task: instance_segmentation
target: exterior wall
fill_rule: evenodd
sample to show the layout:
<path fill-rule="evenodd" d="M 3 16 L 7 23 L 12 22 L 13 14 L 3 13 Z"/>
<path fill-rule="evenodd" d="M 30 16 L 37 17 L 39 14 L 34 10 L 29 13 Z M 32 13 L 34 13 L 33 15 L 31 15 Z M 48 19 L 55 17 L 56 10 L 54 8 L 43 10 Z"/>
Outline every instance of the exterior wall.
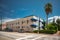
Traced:
<path fill-rule="evenodd" d="M 29 25 L 34 24 L 38 25 L 38 22 L 38 21 L 33 22 L 32 20 L 31 22 L 31 18 L 33 18 L 37 19 L 37 17 L 35 16 L 29 16 L 31 17 L 27 17 L 16 20 L 9 22 L 7 22 L 7 26 L 8 28 L 14 30 L 12 31 L 22 32 L 20 31 L 25 32 L 31 32 L 35 29 L 37 29 L 38 26 L 36 28 L 34 28 L 31 26 Z"/>
<path fill-rule="evenodd" d="M 3 23 L 2 26 L 2 30 L 5 30 L 6 26 L 6 23 Z"/>
<path fill-rule="evenodd" d="M 32 18 L 32 16 L 30 17 L 24 18 L 13 21 L 9 22 L 7 22 L 7 27 L 9 28 L 14 30 L 12 31 L 21 31 L 19 30 L 23 29 L 23 31 L 32 31 L 34 29 L 29 25 L 33 23 L 32 22 L 30 19 Z M 27 22 L 28 19 L 28 24 Z M 22 22 L 23 22 L 23 23 L 22 24 Z"/>

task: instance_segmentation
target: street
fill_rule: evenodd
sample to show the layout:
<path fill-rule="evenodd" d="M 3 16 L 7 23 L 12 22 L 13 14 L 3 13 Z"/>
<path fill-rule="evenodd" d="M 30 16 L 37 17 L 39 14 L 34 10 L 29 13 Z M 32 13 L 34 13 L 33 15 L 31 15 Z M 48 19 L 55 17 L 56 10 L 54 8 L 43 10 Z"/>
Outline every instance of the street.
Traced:
<path fill-rule="evenodd" d="M 30 33 L 24 33 L 12 32 L 4 32 L 0 31 L 0 40 L 60 40 L 60 36 L 51 35 L 43 34 Z"/>

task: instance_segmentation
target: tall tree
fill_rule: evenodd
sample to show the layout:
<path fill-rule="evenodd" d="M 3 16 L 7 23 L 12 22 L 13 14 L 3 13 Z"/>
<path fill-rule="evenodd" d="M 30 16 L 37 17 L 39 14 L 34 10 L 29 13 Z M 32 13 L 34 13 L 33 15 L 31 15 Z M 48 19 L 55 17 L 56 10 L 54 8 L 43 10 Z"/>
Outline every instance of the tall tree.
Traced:
<path fill-rule="evenodd" d="M 47 3 L 45 6 L 45 10 L 47 19 L 46 21 L 48 25 L 48 14 L 51 13 L 52 13 L 52 4 L 51 3 Z"/>
<path fill-rule="evenodd" d="M 56 21 L 58 26 L 58 30 L 60 31 L 60 19 L 57 19 Z"/>

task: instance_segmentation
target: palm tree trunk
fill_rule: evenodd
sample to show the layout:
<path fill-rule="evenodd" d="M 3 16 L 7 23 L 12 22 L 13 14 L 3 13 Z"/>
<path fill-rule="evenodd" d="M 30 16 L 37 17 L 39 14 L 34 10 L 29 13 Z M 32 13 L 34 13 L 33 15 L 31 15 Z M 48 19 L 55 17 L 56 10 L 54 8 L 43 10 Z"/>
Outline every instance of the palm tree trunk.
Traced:
<path fill-rule="evenodd" d="M 46 23 L 48 26 L 48 12 L 46 16 L 47 18 Z"/>

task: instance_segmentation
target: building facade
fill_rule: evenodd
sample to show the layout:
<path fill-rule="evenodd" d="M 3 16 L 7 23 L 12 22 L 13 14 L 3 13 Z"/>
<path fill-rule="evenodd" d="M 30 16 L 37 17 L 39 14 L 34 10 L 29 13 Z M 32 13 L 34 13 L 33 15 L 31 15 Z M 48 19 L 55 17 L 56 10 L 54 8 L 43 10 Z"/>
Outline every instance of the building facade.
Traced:
<path fill-rule="evenodd" d="M 2 26 L 2 30 L 5 30 L 6 28 L 6 23 L 3 23 Z"/>
<path fill-rule="evenodd" d="M 14 31 L 21 32 L 32 32 L 34 30 L 38 30 L 39 22 L 39 18 L 36 16 L 28 16 L 26 17 L 12 21 L 6 23 L 8 28 Z M 42 29 L 43 23 L 42 25 L 42 21 L 40 21 L 40 29 Z"/>

